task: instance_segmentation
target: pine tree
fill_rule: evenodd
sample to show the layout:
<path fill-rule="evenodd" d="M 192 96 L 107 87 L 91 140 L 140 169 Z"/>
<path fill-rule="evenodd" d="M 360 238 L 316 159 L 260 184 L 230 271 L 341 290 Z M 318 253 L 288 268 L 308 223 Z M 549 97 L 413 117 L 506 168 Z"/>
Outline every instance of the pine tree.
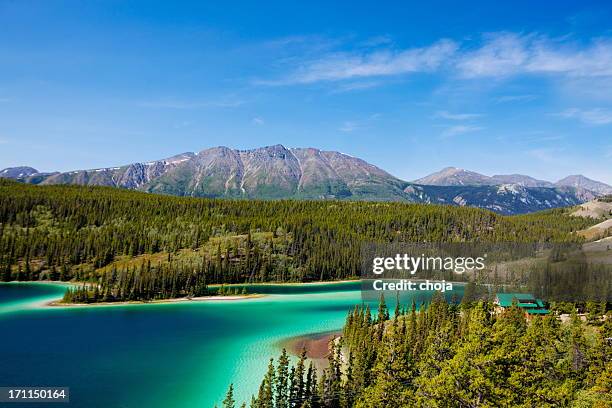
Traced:
<path fill-rule="evenodd" d="M 276 379 L 276 385 L 275 404 L 276 408 L 289 408 L 289 359 L 286 350 L 283 348 L 281 355 L 279 358 Z"/>
<path fill-rule="evenodd" d="M 233 384 L 230 384 L 224 400 L 223 399 L 222 407 L 225 408 L 235 408 L 235 401 L 233 395 Z"/>
<path fill-rule="evenodd" d="M 274 408 L 274 390 L 276 386 L 275 370 L 274 365 L 274 360 L 270 359 L 267 372 L 260 386 L 258 395 L 255 406 L 258 408 Z"/>

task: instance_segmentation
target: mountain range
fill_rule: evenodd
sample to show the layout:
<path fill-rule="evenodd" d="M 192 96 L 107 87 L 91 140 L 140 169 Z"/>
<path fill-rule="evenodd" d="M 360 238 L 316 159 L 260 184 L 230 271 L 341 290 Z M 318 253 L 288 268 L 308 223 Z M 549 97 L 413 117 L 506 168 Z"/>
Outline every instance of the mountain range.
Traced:
<path fill-rule="evenodd" d="M 422 178 L 413 181 L 413 183 L 426 185 L 453 186 L 472 185 L 476 186 L 489 185 L 516 184 L 527 187 L 573 187 L 590 191 L 600 195 L 612 194 L 612 187 L 604 183 L 592 180 L 582 175 L 570 175 L 554 183 L 549 181 L 541 180 L 525 175 L 518 174 L 489 176 L 455 167 L 448 167 Z"/>
<path fill-rule="evenodd" d="M 412 182 L 404 181 L 361 159 L 337 152 L 308 148 L 286 148 L 280 144 L 249 150 L 239 150 L 222 147 L 209 148 L 196 153 L 188 152 L 160 160 L 113 167 L 65 172 L 42 173 L 31 167 L 13 167 L 0 171 L 0 176 L 34 184 L 70 184 L 108 186 L 139 190 L 148 192 L 183 196 L 274 199 L 342 199 L 430 203 L 480 207 L 504 214 L 516 214 L 579 204 L 600 195 L 612 193 L 612 187 L 582 176 L 570 176 L 556 183 L 552 183 L 521 175 L 504 175 L 488 176 L 456 168 L 448 168 Z"/>

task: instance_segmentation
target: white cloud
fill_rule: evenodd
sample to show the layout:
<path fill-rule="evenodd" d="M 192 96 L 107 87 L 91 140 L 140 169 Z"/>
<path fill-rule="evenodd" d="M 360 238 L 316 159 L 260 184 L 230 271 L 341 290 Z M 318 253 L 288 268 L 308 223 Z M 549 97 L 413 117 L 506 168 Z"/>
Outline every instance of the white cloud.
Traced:
<path fill-rule="evenodd" d="M 404 81 L 410 74 L 425 73 L 440 75 L 456 86 L 469 85 L 487 88 L 498 86 L 496 81 L 472 81 L 476 79 L 504 79 L 519 76 L 529 76 L 551 79 L 553 86 L 573 97 L 581 96 L 602 101 L 612 101 L 612 34 L 584 40 L 576 40 L 570 35 L 555 38 L 537 33 L 496 32 L 483 35 L 474 39 L 457 40 L 443 39 L 418 47 L 400 46 L 384 36 L 363 42 L 355 42 L 350 38 L 339 38 L 334 41 L 320 37 L 307 39 L 300 37 L 279 40 L 276 44 L 278 55 L 271 67 L 274 76 L 252 80 L 253 85 L 276 86 L 331 84 L 330 93 L 354 92 L 388 85 L 390 81 Z M 528 93 L 501 95 L 491 98 L 491 103 L 526 103 L 540 96 Z"/>
<path fill-rule="evenodd" d="M 259 117 L 256 117 L 251 120 L 252 124 L 260 126 L 265 124 L 265 120 Z"/>
<path fill-rule="evenodd" d="M 327 54 L 316 59 L 302 62 L 301 66 L 285 78 L 269 81 L 258 81 L 259 84 L 272 85 L 306 84 L 324 81 L 334 81 L 381 76 L 388 76 L 419 72 L 429 72 L 435 70 L 457 50 L 457 44 L 449 40 L 441 40 L 427 47 L 398 50 L 381 50 L 369 52 L 342 52 Z"/>
<path fill-rule="evenodd" d="M 547 37 L 535 34 L 495 33 L 487 36 L 481 47 L 462 55 L 455 66 L 461 75 L 468 78 L 483 77 L 501 77 L 520 74 L 550 74 L 565 75 L 571 77 L 603 77 L 612 76 L 612 39 L 597 39 L 584 46 L 572 43 L 562 43 Z"/>
<path fill-rule="evenodd" d="M 476 132 L 484 129 L 483 127 L 474 125 L 457 125 L 455 126 L 451 126 L 447 128 L 442 132 L 441 136 L 446 138 L 447 137 L 452 137 L 468 133 Z"/>
<path fill-rule="evenodd" d="M 561 85 L 584 79 L 591 81 L 612 79 L 612 37 L 602 37 L 580 42 L 565 38 L 553 38 L 536 33 L 497 32 L 485 34 L 478 40 L 464 40 L 460 42 L 449 39 L 441 39 L 426 46 L 397 48 L 387 37 L 373 38 L 369 42 L 354 43 L 351 51 L 338 51 L 340 46 L 346 45 L 346 40 L 337 42 L 323 41 L 325 47 L 309 47 L 305 49 L 292 47 L 296 40 L 278 42 L 289 45 L 282 49 L 290 54 L 277 59 L 274 66 L 279 74 L 276 78 L 254 80 L 255 85 L 288 85 L 311 84 L 323 82 L 340 82 L 339 92 L 378 86 L 392 77 L 417 73 L 453 73 L 460 78 L 504 78 L 519 75 L 533 75 L 548 76 L 562 79 Z M 536 95 L 508 95 L 497 98 L 497 103 L 533 100 Z"/>
<path fill-rule="evenodd" d="M 555 115 L 565 118 L 574 118 L 579 120 L 586 124 L 593 125 L 606 125 L 612 123 L 612 110 L 608 110 L 599 108 L 590 109 L 586 110 L 577 108 L 571 108 Z"/>
<path fill-rule="evenodd" d="M 483 116 L 482 114 L 466 113 L 451 113 L 447 111 L 439 111 L 435 113 L 434 117 L 443 119 L 460 121 L 469 120 L 481 117 Z"/>
<path fill-rule="evenodd" d="M 524 40 L 520 37 L 514 34 L 498 34 L 486 41 L 482 47 L 466 54 L 461 57 L 458 62 L 456 67 L 462 75 L 468 77 L 491 76 L 501 76 L 515 73 L 524 64 L 528 57 L 528 53 L 525 49 Z"/>

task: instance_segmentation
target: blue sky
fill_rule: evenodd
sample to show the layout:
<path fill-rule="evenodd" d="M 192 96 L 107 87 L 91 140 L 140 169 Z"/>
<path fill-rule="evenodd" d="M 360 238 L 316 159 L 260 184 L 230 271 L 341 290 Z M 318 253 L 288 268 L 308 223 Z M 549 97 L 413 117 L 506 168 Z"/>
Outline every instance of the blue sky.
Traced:
<path fill-rule="evenodd" d="M 487 174 L 522 173 L 553 181 L 566 175 L 579 173 L 612 184 L 612 6 L 607 2 L 453 2 L 362 2 L 180 2 L 117 2 L 0 1 L 0 168 L 28 164 L 43 171 L 103 167 L 150 160 L 219 145 L 243 149 L 279 143 L 289 147 L 313 147 L 341 151 L 365 159 L 404 179 L 411 180 L 446 166 L 458 166 Z"/>

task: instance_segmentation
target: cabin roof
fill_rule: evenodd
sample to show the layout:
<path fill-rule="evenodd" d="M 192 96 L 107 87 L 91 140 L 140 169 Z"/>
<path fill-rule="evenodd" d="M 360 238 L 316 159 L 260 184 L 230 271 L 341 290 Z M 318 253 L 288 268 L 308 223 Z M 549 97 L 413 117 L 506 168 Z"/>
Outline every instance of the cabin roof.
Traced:
<path fill-rule="evenodd" d="M 549 310 L 545 309 L 528 309 L 525 311 L 529 314 L 548 314 L 549 312 Z"/>
<path fill-rule="evenodd" d="M 535 298 L 532 294 L 524 293 L 497 293 L 495 300 L 496 304 L 502 307 L 511 307 L 514 301 L 516 301 L 517 306 L 523 308 L 530 314 L 547 314 L 548 310 L 544 306 L 544 302 L 540 299 Z"/>
<path fill-rule="evenodd" d="M 496 296 L 496 303 L 503 307 L 511 307 L 515 298 L 517 302 L 519 307 L 534 307 L 538 305 L 537 300 L 532 294 L 518 293 L 498 293 Z"/>

